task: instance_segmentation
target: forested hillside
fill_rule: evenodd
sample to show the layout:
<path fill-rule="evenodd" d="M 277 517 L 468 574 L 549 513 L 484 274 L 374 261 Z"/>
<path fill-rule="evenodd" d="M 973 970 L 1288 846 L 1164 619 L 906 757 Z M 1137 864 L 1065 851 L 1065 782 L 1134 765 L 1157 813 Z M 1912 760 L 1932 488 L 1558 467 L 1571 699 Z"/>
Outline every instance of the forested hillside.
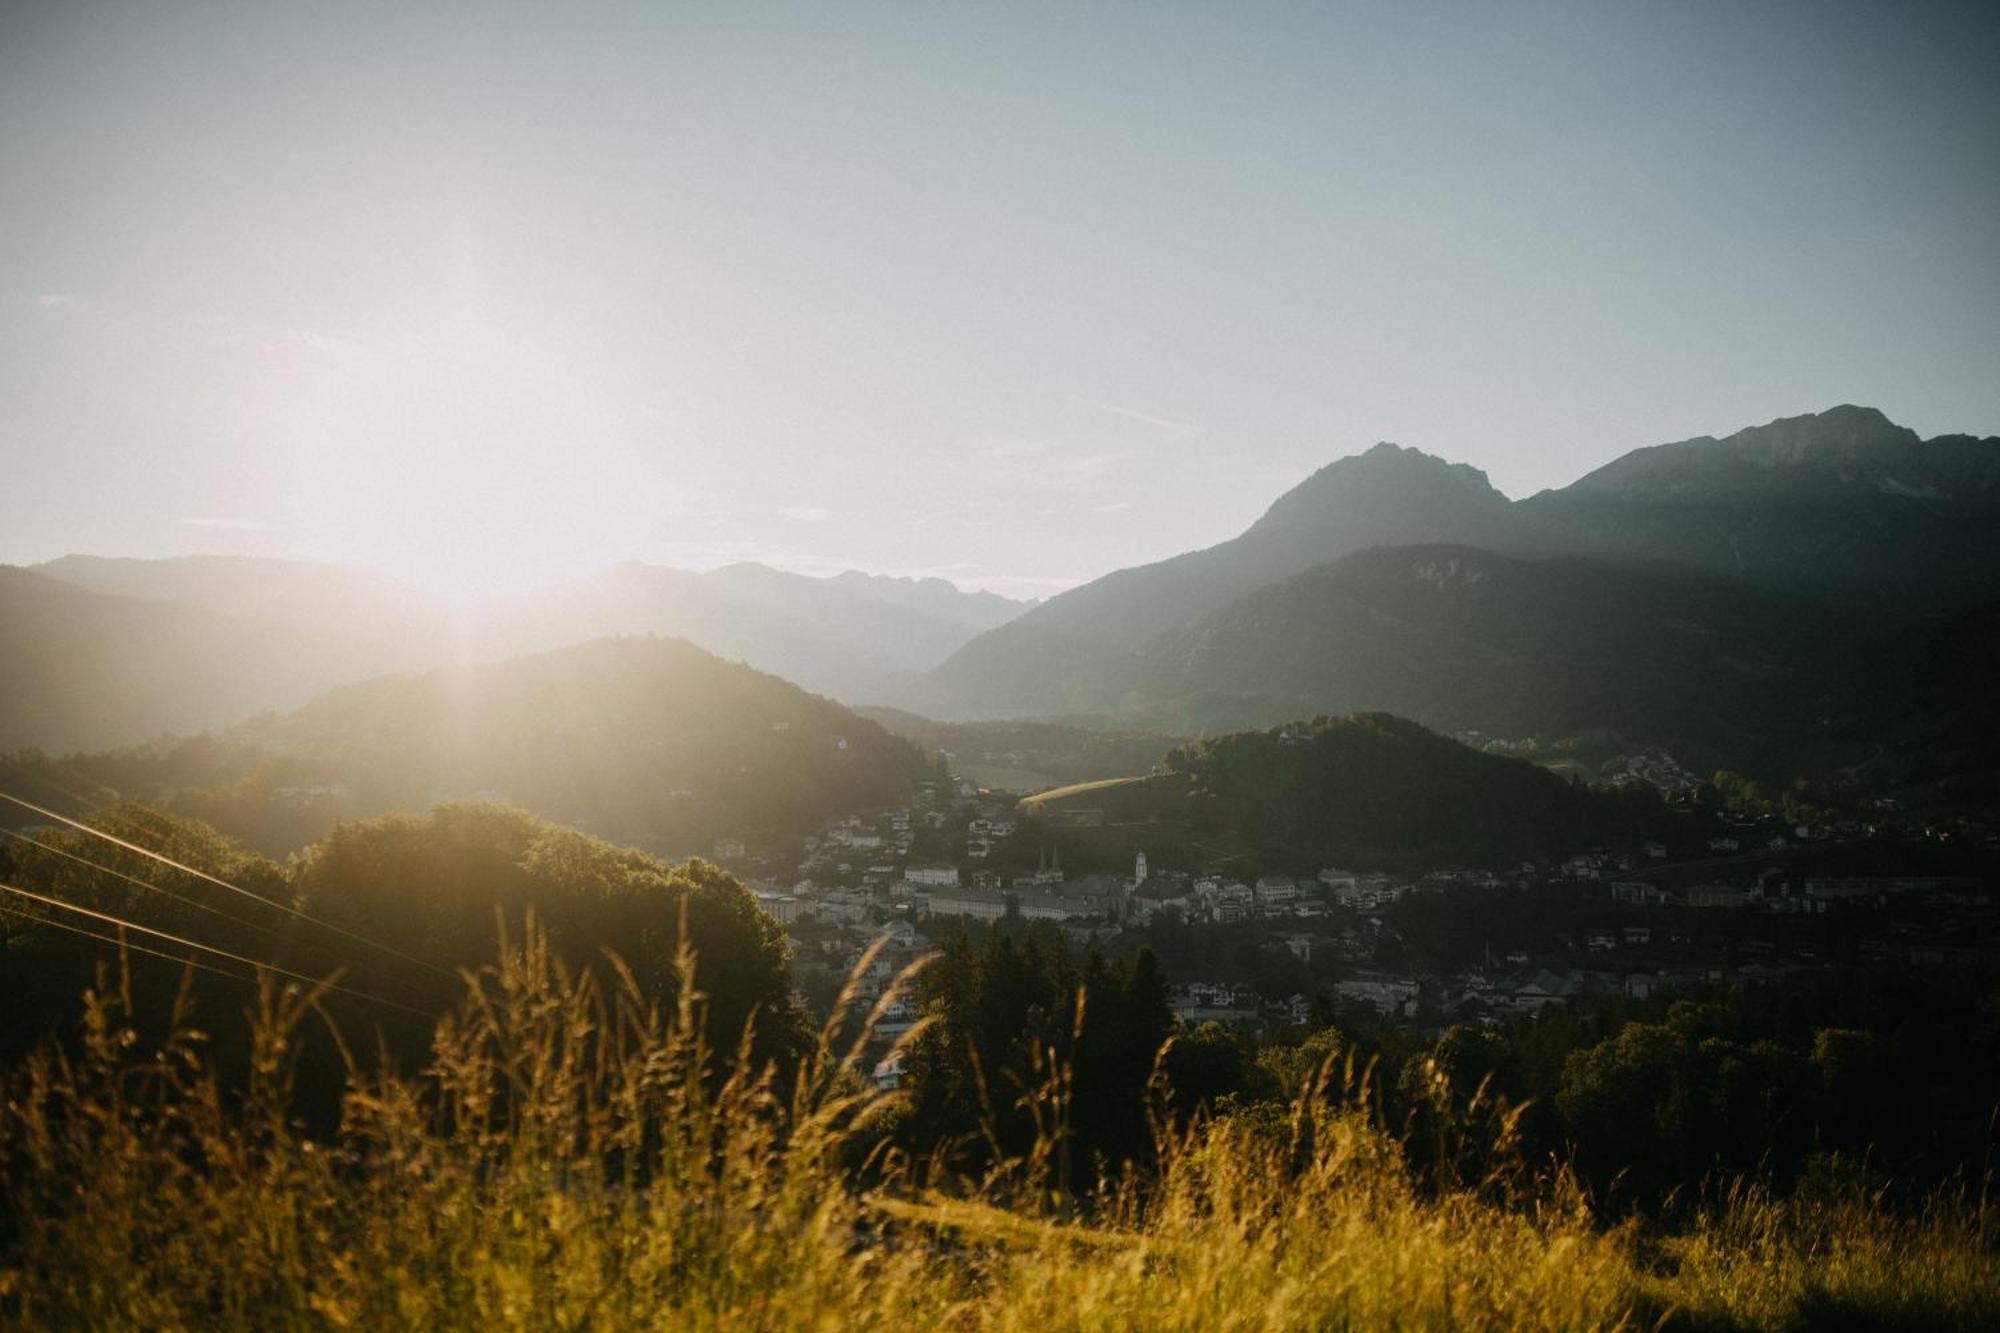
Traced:
<path fill-rule="evenodd" d="M 947 757 L 953 772 L 975 783 L 1000 789 L 1028 792 L 1065 784 L 1127 775 L 1148 769 L 1180 739 L 1166 733 L 1093 729 L 1078 725 L 1008 719 L 967 722 L 940 722 L 893 708 L 863 707 L 855 711 L 876 720 L 893 733 Z"/>
<path fill-rule="evenodd" d="M 1844 405 L 1819 413 L 1777 420 L 1718 439 L 1705 437 L 1631 451 L 1563 488 L 1528 498 L 1517 507 L 1543 547 L 1618 560 L 1676 564 L 1834 604 L 1857 603 L 1888 611 L 1954 611 L 1991 604 L 2000 570 L 2000 438 L 1947 435 L 1927 440 L 1873 408 Z"/>
<path fill-rule="evenodd" d="M 903 694 L 914 709 L 951 717 L 1089 712 L 1101 709 L 1107 696 L 1115 697 L 1128 654 L 1168 629 L 1188 623 L 1262 586 L 1371 545 L 1442 541 L 1465 541 L 1510 548 L 1522 540 L 1507 501 L 1477 469 L 1385 443 L 1362 454 L 1335 460 L 1278 499 L 1256 523 L 1232 540 L 1152 564 L 1123 569 L 1066 592 L 974 640 Z"/>
<path fill-rule="evenodd" d="M 259 710 L 295 706 L 339 681 L 383 669 L 352 642 L 278 622 L 188 605 L 99 592 L 23 569 L 0 565 L 0 751 L 31 747 L 63 752 L 128 744 L 165 732 L 223 726 Z"/>
<path fill-rule="evenodd" d="M 1518 558 L 1456 546 L 1372 549 L 1271 586 L 1151 645 L 1122 684 L 1130 709 L 1191 731 L 1266 724 L 1323 711 L 1382 710 L 1440 729 L 1549 740 L 1596 731 L 1617 735 L 1632 747 L 1663 746 L 1701 774 L 1730 768 L 1782 785 L 1804 776 L 1900 786 L 1987 773 L 2000 749 L 2000 709 L 1986 683 L 2000 666 L 2000 620 L 1988 615 L 1890 623 L 1697 573 L 1619 567 L 1569 558 Z"/>
<path fill-rule="evenodd" d="M 201 971 L 187 971 L 148 954 L 181 948 L 145 930 L 187 937 L 270 965 L 291 980 L 339 979 L 326 1003 L 356 1034 L 382 1027 L 402 1060 L 425 1060 L 431 1022 L 459 997 L 460 970 L 481 967 L 531 927 L 573 969 L 600 968 L 606 947 L 616 949 L 639 1002 L 672 1005 L 682 984 L 675 957 L 684 942 L 705 960 L 699 987 L 718 1032 L 740 1033 L 758 1015 L 757 1059 L 794 1059 L 806 1037 L 789 995 L 788 953 L 781 930 L 739 883 L 702 861 L 674 866 L 511 809 L 486 805 L 450 805 L 420 817 L 401 815 L 345 825 L 283 866 L 247 850 L 198 821 L 126 802 L 92 816 L 87 826 L 133 845 L 122 847 L 83 829 L 65 827 L 0 842 L 0 882 L 133 923 L 131 978 L 149 1036 L 158 1038 L 173 1019 L 176 982 L 187 986 L 181 1018 L 222 1032 L 225 1069 L 239 1079 L 247 1053 L 235 1043 L 248 970 L 210 952 Z M 100 923 L 8 894 L 0 905 L 0 948 L 9 1021 L 0 1027 L 0 1063 L 10 1063 L 64 1029 L 107 951 L 70 928 Z M 313 1115 L 330 1123 L 340 1073 L 338 1052 L 314 1031 L 308 1057 Z M 133 850 L 135 846 L 171 859 L 180 870 Z"/>
<path fill-rule="evenodd" d="M 833 702 L 678 640 L 628 637 L 500 662 L 379 679 L 330 691 L 293 713 L 256 719 L 233 729 L 61 761 L 15 757 L 14 770 L 42 780 L 38 799 L 114 794 L 167 804 L 278 855 L 323 836 L 336 821 L 396 811 L 421 812 L 442 801 L 472 799 L 510 803 L 624 843 L 675 853 L 706 852 L 717 836 L 802 830 L 826 815 L 901 801 L 932 771 L 922 751 Z"/>
<path fill-rule="evenodd" d="M 1011 619 L 1025 604 L 989 593 L 965 593 L 945 580 L 847 574 L 822 579 L 745 562 L 702 573 L 631 560 L 588 575 L 483 603 L 456 605 L 367 570 L 298 560 L 209 556 L 149 560 L 70 555 L 28 569 L 0 568 L 0 750 L 31 746 L 59 753 L 135 745 L 162 734 L 230 726 L 264 710 L 291 710 L 331 687 L 383 676 L 547 651 L 608 636 L 657 634 L 684 638 L 719 656 L 774 673 L 807 689 L 853 701 L 879 700 L 900 680 L 935 666 L 974 635 Z"/>
<path fill-rule="evenodd" d="M 1378 713 L 1324 716 L 1267 730 L 1228 734 L 1182 745 L 1167 753 L 1154 774 L 1120 783 L 1088 783 L 1031 797 L 1023 808 L 1088 845 L 1115 837 L 1137 850 L 1192 840 L 1210 861 L 1299 874 L 1337 865 L 1352 868 L 1488 865 L 1563 855 L 1584 847 L 1635 843 L 1663 831 L 1673 817 L 1649 789 L 1608 793 L 1579 786 L 1525 761 L 1487 755 L 1400 718 Z"/>
<path fill-rule="evenodd" d="M 2000 726 L 1986 681 L 2000 668 L 2000 439 L 1955 435 L 1924 439 L 1873 409 L 1845 405 L 1736 432 L 1634 450 L 1565 487 L 1512 503 L 1473 469 L 1388 444 L 1328 465 L 1286 494 L 1238 538 L 1166 561 L 1117 571 L 1068 592 L 970 643 L 905 695 L 913 708 L 940 717 L 1018 716 L 1187 734 L 1261 725 L 1322 711 L 1387 710 L 1445 729 L 1551 741 L 1593 730 L 1638 748 L 1664 747 L 1700 773 L 1722 768 L 1961 808 L 1994 796 Z"/>

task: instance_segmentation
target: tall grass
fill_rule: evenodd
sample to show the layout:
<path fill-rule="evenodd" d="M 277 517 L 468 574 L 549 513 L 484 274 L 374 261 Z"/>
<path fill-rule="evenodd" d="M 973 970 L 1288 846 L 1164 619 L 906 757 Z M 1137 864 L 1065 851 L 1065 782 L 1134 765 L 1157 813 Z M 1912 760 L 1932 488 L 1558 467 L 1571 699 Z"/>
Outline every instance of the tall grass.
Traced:
<path fill-rule="evenodd" d="M 1019 1096 L 1042 1130 L 1032 1151 L 1015 1159 L 898 1147 L 899 1098 L 860 1077 L 866 1038 L 835 1048 L 849 1014 L 837 1011 L 805 1065 L 785 1079 L 749 1064 L 749 1033 L 728 1034 L 738 1059 L 715 1058 L 685 949 L 678 1002 L 652 1005 L 622 967 L 570 972 L 531 926 L 437 1027 L 428 1069 L 399 1076 L 369 1051 L 351 1051 L 339 1133 L 315 1140 L 291 1118 L 295 1063 L 323 997 L 262 985 L 247 1080 L 225 1091 L 184 1022 L 157 1050 L 138 1049 L 115 977 L 88 993 L 73 1056 L 50 1050 L 18 1073 L 0 1117 L 6 1231 L 0 1237 L 0 1324 L 75 1328 L 947 1328 L 990 1329 L 1444 1327 L 1596 1328 L 1661 1324 L 1781 1326 L 1845 1314 L 1886 1321 L 2000 1321 L 1991 1234 L 1981 1207 L 1897 1220 L 1863 1197 L 1818 1206 L 1774 1200 L 1748 1188 L 1717 1198 L 1689 1230 L 1661 1239 L 1601 1224 L 1561 1170 L 1417 1184 L 1398 1139 L 1379 1126 L 1351 1062 L 1325 1061 L 1284 1103 L 1171 1115 L 1171 1089 L 1154 1080 L 1155 1161 L 1145 1175 L 1115 1175 L 1086 1198 L 1062 1189 L 1068 1071 L 1049 1050 Z"/>

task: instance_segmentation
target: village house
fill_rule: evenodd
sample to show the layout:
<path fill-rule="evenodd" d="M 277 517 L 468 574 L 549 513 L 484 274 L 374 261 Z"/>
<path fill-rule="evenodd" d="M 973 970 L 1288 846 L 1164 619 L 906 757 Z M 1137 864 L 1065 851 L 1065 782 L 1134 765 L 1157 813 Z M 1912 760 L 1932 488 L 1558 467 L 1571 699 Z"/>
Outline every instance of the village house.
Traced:
<path fill-rule="evenodd" d="M 1667 894 L 1663 888 L 1641 881 L 1613 881 L 1609 887 L 1612 901 L 1641 905 L 1664 905 L 1667 901 Z"/>
<path fill-rule="evenodd" d="M 1687 907 L 1704 909 L 1739 909 L 1748 907 L 1754 897 L 1762 896 L 1757 890 L 1722 884 L 1708 884 L 1691 887 L 1687 893 Z"/>
<path fill-rule="evenodd" d="M 1177 1020 L 1191 1028 L 1206 1022 L 1215 1022 L 1230 1025 L 1254 1022 L 1258 1018 L 1259 1006 L 1255 991 L 1222 983 L 1196 981 L 1174 987 L 1169 1004 Z"/>
<path fill-rule="evenodd" d="M 1337 982 L 1334 991 L 1344 1001 L 1366 1006 L 1387 1017 L 1401 1017 L 1414 1007 L 1419 991 L 1418 983 L 1413 979 L 1376 972 L 1363 972 Z"/>
<path fill-rule="evenodd" d="M 752 890 L 757 905 L 781 923 L 789 923 L 799 919 L 804 914 L 812 910 L 813 904 L 792 894 L 776 890 L 756 888 Z"/>

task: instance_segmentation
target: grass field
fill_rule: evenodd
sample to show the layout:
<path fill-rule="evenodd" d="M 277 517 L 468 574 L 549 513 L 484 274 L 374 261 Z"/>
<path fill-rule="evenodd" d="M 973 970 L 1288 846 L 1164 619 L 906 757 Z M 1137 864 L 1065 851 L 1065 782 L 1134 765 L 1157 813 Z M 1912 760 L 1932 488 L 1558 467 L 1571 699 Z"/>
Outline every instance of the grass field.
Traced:
<path fill-rule="evenodd" d="M 1919 1216 L 1898 1216 L 1853 1191 L 1779 1200 L 1747 1185 L 1723 1191 L 1671 1231 L 1604 1223 L 1561 1168 L 1515 1169 L 1452 1190 L 1422 1189 L 1331 1061 L 1285 1102 L 1237 1109 L 1177 1128 L 1156 1114 L 1157 1169 L 1078 1198 L 1058 1188 L 1067 1078 L 1058 1065 L 1023 1095 L 1046 1128 L 1027 1156 L 967 1171 L 944 1148 L 918 1155 L 891 1144 L 901 1104 L 855 1076 L 858 1049 L 821 1047 L 788 1090 L 763 1071 L 716 1077 L 694 998 L 664 1011 L 642 1004 L 636 986 L 569 975 L 533 935 L 478 981 L 436 1032 L 433 1067 L 419 1075 L 382 1076 L 356 1052 L 339 1135 L 308 1138 L 287 1114 L 302 1025 L 317 1022 L 310 997 L 263 988 L 248 1086 L 232 1095 L 204 1067 L 202 1038 L 185 1030 L 158 1050 L 139 1050 L 126 1027 L 115 980 L 89 997 L 78 1055 L 42 1057 L 14 1081 L 0 1119 L 5 1216 L 0 1255 L 0 1325 L 29 1328 L 268 1328 L 1165 1329 L 1791 1327 L 1989 1327 L 2000 1321 L 1994 1233 L 1984 1201 L 1939 1201 Z"/>

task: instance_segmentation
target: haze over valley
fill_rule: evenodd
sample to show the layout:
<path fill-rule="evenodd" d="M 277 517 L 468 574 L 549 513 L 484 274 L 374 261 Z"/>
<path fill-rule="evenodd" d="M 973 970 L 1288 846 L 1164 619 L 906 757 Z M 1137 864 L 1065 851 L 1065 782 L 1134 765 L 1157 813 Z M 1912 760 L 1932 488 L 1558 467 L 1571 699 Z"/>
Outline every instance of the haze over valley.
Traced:
<path fill-rule="evenodd" d="M 115 748 L 297 707 L 329 687 L 387 674 L 503 659 L 613 636 L 665 634 L 854 706 L 887 705 L 950 721 L 1009 716 L 1117 730 L 1201 735 L 1328 713 L 1390 711 L 1451 733 L 1542 743 L 1598 734 L 1631 751 L 1666 749 L 1701 774 L 1728 768 L 1774 782 L 1838 780 L 1861 794 L 1976 801 L 1993 794 L 1996 718 L 1987 683 L 1999 662 L 1992 590 L 2000 585 L 2000 440 L 1960 435 L 1923 440 L 1871 408 L 1842 406 L 1737 432 L 1630 451 L 1565 487 L 1511 502 L 1473 468 L 1390 443 L 1329 462 L 1226 543 L 1113 573 L 1034 605 L 948 583 L 851 573 L 815 578 L 744 563 L 699 573 L 629 561 L 572 582 L 457 606 L 363 570 L 243 557 L 131 560 L 72 555 L 6 575 L 13 620 L 47 627 L 9 640 L 0 738 L 54 753 Z"/>

